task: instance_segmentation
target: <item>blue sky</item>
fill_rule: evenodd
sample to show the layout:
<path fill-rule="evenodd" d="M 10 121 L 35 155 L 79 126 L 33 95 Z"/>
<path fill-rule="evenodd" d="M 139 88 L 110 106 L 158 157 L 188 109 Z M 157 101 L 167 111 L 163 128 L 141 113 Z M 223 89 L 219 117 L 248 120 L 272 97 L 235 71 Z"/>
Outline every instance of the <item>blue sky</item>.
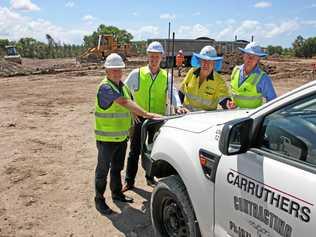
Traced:
<path fill-rule="evenodd" d="M 82 43 L 83 36 L 92 33 L 101 24 L 112 25 L 125 29 L 133 34 L 135 40 L 145 40 L 149 38 L 167 37 L 168 31 L 168 22 L 171 21 L 171 31 L 175 32 L 177 38 L 194 38 L 206 36 L 219 40 L 233 40 L 235 35 L 240 39 L 250 40 L 252 34 L 256 40 L 265 47 L 270 44 L 290 47 L 296 36 L 301 35 L 305 38 L 316 37 L 316 0 L 266 1 L 244 0 L 197 0 L 193 1 L 165 0 L 148 1 L 142 0 L 127 1 L 119 0 L 104 1 L 90 0 L 54 0 L 50 1 L 30 0 L 0 0 L 0 38 L 7 38 L 11 40 L 16 40 L 22 37 L 32 37 L 38 40 L 45 41 L 45 33 L 51 34 L 56 41 L 68 43 Z"/>

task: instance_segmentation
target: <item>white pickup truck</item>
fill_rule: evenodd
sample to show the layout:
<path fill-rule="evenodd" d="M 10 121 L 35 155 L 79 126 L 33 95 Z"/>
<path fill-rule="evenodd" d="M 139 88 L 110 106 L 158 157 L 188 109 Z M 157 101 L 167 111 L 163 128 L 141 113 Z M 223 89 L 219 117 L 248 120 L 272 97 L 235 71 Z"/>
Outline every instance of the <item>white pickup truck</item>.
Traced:
<path fill-rule="evenodd" d="M 311 82 L 254 110 L 245 110 L 198 112 L 162 121 L 148 121 L 144 124 L 142 138 L 144 142 L 142 157 L 143 165 L 147 173 L 158 177 L 159 181 L 152 194 L 150 205 L 152 222 L 156 236 L 226 236 L 251 237 L 255 236 L 310 237 L 316 236 L 316 94 L 316 82 Z M 146 139 L 147 131 L 157 131 L 151 140 Z"/>

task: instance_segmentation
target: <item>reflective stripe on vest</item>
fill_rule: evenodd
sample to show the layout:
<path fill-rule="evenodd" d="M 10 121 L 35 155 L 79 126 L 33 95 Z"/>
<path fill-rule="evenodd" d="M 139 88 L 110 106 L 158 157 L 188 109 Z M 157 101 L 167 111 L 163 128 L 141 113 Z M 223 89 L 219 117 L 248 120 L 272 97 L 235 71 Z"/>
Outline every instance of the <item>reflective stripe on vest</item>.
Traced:
<path fill-rule="evenodd" d="M 234 99 L 245 100 L 253 100 L 262 99 L 262 96 L 245 96 L 234 94 L 232 94 Z"/>
<path fill-rule="evenodd" d="M 95 112 L 95 116 L 99 118 L 128 118 L 130 115 L 130 113 L 103 113 Z"/>
<path fill-rule="evenodd" d="M 135 102 L 145 110 L 149 112 L 152 112 L 164 115 L 166 111 L 166 104 L 168 79 L 166 70 L 160 69 L 154 81 L 151 77 L 151 73 L 148 66 L 139 68 L 139 78 L 138 76 L 139 84 L 139 89 L 134 92 Z"/>
<path fill-rule="evenodd" d="M 183 103 L 186 108 L 194 108 L 189 111 L 205 110 L 210 111 L 208 110 L 213 110 L 217 109 L 218 103 L 223 99 L 229 97 L 228 90 L 225 83 L 221 77 L 221 75 L 215 72 L 213 74 L 213 80 L 210 79 L 203 81 L 201 85 L 199 83 L 199 77 L 194 73 L 197 69 L 193 68 L 187 73 L 186 79 L 182 83 L 181 90 L 185 96 L 184 99 L 184 103 Z"/>
<path fill-rule="evenodd" d="M 96 109 L 95 114 L 95 135 L 97 141 L 114 142 L 120 142 L 126 140 L 131 126 L 132 121 L 131 116 L 129 110 L 122 106 L 114 102 L 112 103 L 110 107 L 104 110 L 99 105 L 97 98 L 95 104 Z M 111 88 L 121 94 L 126 98 L 130 99 L 131 97 L 127 87 L 124 85 L 122 88 L 122 94 L 113 83 L 105 78 L 100 84 L 99 88 L 104 84 L 111 86 Z"/>
<path fill-rule="evenodd" d="M 95 130 L 95 134 L 100 136 L 111 137 L 127 136 L 128 135 L 128 131 L 122 131 L 114 132 L 110 132 Z"/>
<path fill-rule="evenodd" d="M 260 70 L 260 73 L 253 73 L 249 75 L 247 79 L 239 86 L 240 74 L 240 66 L 239 68 L 238 66 L 234 68 L 231 79 L 232 96 L 235 103 L 236 103 L 237 107 L 244 108 L 256 108 L 262 105 L 263 103 L 263 97 L 261 93 L 257 92 L 257 85 L 260 81 L 263 75 L 264 75 L 264 71 Z"/>
<path fill-rule="evenodd" d="M 213 104 L 215 102 L 217 102 L 217 100 L 204 99 L 201 97 L 194 95 L 193 95 L 189 93 L 184 93 L 185 96 L 190 100 L 192 100 L 196 102 L 197 103 L 203 104 L 203 105 L 207 106 Z"/>

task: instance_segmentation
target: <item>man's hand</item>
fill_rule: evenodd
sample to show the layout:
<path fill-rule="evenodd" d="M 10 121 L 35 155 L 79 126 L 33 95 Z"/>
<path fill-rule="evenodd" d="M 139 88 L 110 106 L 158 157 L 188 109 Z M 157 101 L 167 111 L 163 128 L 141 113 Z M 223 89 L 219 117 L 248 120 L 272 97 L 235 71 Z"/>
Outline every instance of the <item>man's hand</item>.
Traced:
<path fill-rule="evenodd" d="M 236 107 L 236 106 L 235 102 L 229 99 L 228 99 L 226 103 L 227 108 L 230 109 L 235 109 Z"/>
<path fill-rule="evenodd" d="M 178 107 L 175 109 L 176 114 L 185 114 L 190 112 L 188 109 L 182 106 Z"/>
<path fill-rule="evenodd" d="M 159 114 L 147 112 L 146 113 L 143 117 L 149 119 L 158 119 L 163 118 L 163 116 Z"/>

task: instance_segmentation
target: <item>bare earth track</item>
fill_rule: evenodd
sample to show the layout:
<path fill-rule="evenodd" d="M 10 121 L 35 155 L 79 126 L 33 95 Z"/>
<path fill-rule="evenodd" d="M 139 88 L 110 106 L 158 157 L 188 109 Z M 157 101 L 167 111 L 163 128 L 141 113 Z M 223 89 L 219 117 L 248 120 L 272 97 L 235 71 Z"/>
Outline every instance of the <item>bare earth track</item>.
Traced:
<path fill-rule="evenodd" d="M 0 237 L 23 236 L 78 236 L 82 237 L 91 236 L 153 236 L 148 209 L 151 192 L 151 188 L 145 185 L 143 172 L 141 168 L 137 180 L 135 192 L 128 192 L 136 201 L 132 204 L 116 204 L 111 201 L 108 189 L 106 193 L 109 204 L 117 213 L 109 217 L 101 216 L 94 208 L 93 198 L 94 194 L 93 180 L 96 161 L 96 150 L 93 132 L 93 113 L 96 88 L 102 77 L 103 71 L 101 67 L 93 65 L 83 68 L 76 65 L 74 58 L 64 60 L 23 60 L 23 67 L 28 69 L 31 73 L 26 76 L 0 77 L 0 131 L 1 135 L 0 150 Z M 301 60 L 297 59 L 289 60 L 271 59 L 263 62 L 264 66 L 269 66 L 274 83 L 279 95 L 308 81 L 312 80 L 311 67 L 311 60 Z M 51 68 L 60 70 L 36 75 L 31 72 Z M 129 62 L 132 67 L 143 64 L 143 60 Z M 125 72 L 131 71 L 131 66 Z"/>

